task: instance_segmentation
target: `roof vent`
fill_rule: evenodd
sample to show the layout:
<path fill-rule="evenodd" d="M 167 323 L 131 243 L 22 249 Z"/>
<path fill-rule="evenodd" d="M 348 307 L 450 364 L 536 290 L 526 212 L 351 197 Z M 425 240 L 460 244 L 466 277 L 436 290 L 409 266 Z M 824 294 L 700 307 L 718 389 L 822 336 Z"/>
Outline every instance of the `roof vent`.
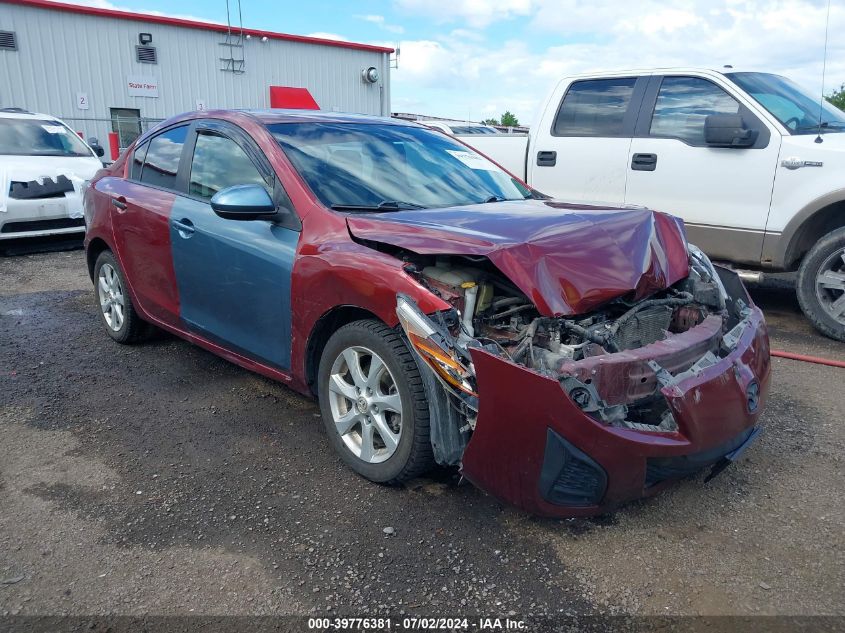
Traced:
<path fill-rule="evenodd" d="M 157 64 L 157 52 L 155 47 L 151 46 L 140 46 L 136 46 L 136 61 L 140 63 Z"/>
<path fill-rule="evenodd" d="M 11 31 L 0 31 L 0 50 L 9 50 L 13 51 L 17 50 L 17 46 L 16 33 Z"/>

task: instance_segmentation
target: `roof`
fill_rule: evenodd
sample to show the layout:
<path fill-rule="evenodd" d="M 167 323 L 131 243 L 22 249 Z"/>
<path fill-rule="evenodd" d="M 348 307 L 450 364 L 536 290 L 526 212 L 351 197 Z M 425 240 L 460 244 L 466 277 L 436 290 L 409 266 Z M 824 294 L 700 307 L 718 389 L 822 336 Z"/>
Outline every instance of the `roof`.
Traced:
<path fill-rule="evenodd" d="M 0 0 L 0 2 L 45 9 L 101 17 L 145 22 L 164 25 L 227 33 L 230 29 L 227 25 L 223 24 L 176 18 L 164 16 L 87 6 L 83 6 L 43 0 Z M 395 52 L 393 48 L 343 41 L 334 40 L 252 29 L 241 29 L 233 27 L 233 31 L 256 37 L 327 46 L 383 53 L 390 53 Z"/>

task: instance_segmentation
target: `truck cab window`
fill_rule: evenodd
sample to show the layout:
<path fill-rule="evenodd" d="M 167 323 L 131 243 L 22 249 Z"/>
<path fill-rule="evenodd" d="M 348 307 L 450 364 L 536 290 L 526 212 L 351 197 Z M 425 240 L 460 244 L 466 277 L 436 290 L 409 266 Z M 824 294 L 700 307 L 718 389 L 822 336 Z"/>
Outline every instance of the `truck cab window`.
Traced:
<path fill-rule="evenodd" d="M 705 79 L 692 77 L 666 77 L 662 81 L 655 106 L 650 129 L 650 136 L 678 138 L 692 145 L 705 146 L 704 127 L 705 119 L 708 115 L 721 114 L 738 114 L 740 108 L 739 103 L 720 87 Z"/>
<path fill-rule="evenodd" d="M 624 118 L 630 104 L 636 81 L 636 77 L 575 81 L 568 89 L 556 116 L 552 132 L 553 136 L 577 136 L 614 137 L 622 134 Z"/>

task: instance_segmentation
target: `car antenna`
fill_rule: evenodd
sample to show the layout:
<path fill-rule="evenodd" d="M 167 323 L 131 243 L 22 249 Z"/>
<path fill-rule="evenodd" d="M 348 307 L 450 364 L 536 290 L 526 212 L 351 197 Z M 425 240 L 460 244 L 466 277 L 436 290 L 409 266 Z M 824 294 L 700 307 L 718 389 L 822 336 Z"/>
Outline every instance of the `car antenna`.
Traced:
<path fill-rule="evenodd" d="M 831 1 L 828 0 L 827 7 L 824 50 L 822 76 L 822 80 L 820 102 L 819 120 L 817 136 L 814 143 L 823 143 L 822 132 L 823 104 L 824 102 L 824 85 L 826 70 L 826 66 L 828 41 L 830 10 Z"/>

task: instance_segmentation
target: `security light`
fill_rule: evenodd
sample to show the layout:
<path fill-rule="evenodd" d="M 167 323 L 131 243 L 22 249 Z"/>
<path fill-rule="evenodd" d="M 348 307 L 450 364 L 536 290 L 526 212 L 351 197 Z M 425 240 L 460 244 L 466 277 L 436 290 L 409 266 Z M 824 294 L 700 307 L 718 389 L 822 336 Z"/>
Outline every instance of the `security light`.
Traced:
<path fill-rule="evenodd" d="M 151 43 L 153 38 L 151 34 L 149 33 L 139 33 L 139 43 L 142 45 L 147 45 Z"/>

